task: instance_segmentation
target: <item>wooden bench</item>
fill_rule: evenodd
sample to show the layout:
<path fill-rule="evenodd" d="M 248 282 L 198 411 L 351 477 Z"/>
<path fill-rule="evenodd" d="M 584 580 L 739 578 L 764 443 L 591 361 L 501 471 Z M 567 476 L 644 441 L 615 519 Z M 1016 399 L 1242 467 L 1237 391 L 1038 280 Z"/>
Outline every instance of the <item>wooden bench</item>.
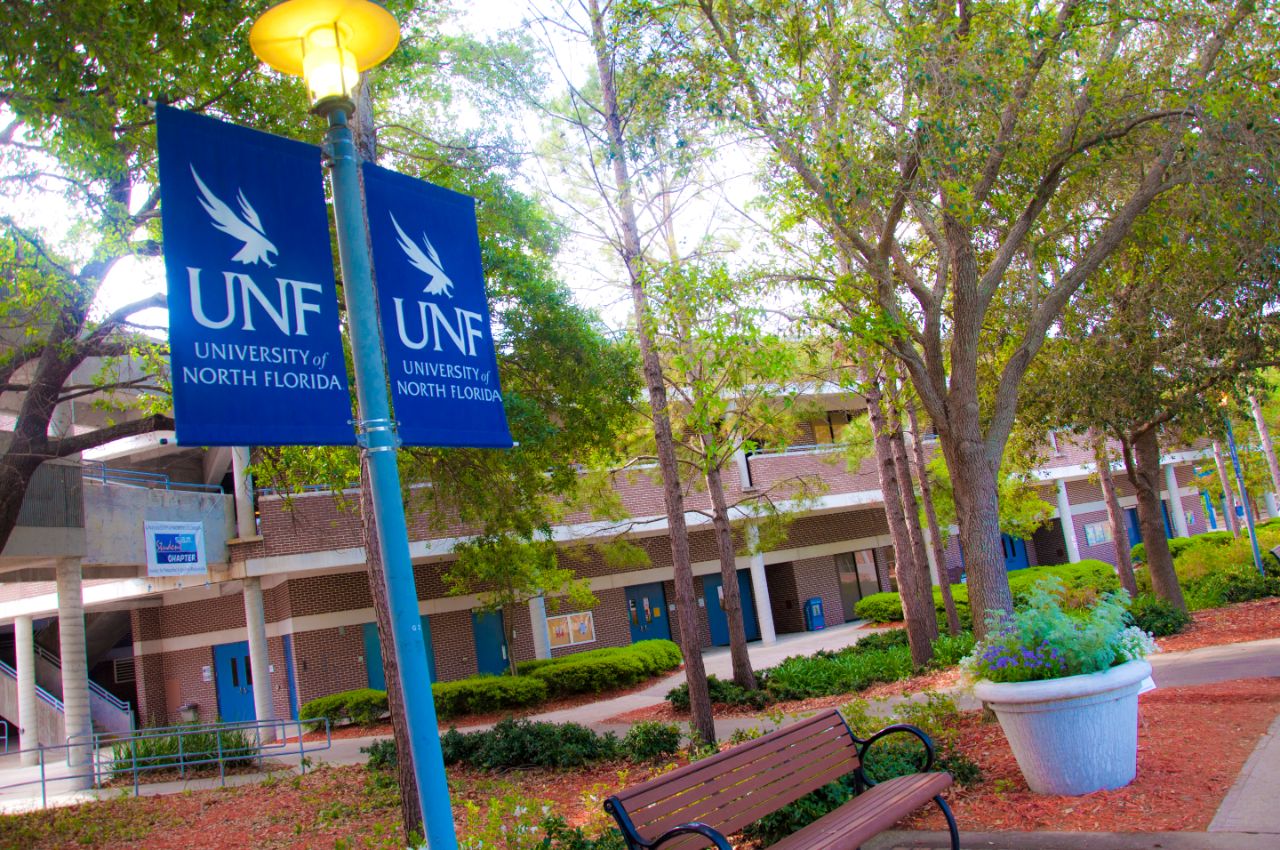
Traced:
<path fill-rule="evenodd" d="M 854 736 L 840 713 L 832 709 L 627 789 L 605 800 L 604 809 L 613 816 L 631 850 L 649 850 L 665 844 L 668 850 L 732 849 L 726 838 L 766 815 L 851 772 L 861 792 L 848 802 L 774 845 L 771 850 L 851 850 L 886 829 L 931 800 L 939 806 L 948 824 L 953 850 L 959 850 L 959 831 L 950 809 L 939 794 L 953 782 L 949 772 L 929 772 L 935 755 L 928 736 L 914 726 L 892 725 L 863 740 Z M 928 756 L 922 772 L 875 783 L 863 772 L 862 763 L 870 746 L 895 732 L 913 734 L 923 742 Z"/>

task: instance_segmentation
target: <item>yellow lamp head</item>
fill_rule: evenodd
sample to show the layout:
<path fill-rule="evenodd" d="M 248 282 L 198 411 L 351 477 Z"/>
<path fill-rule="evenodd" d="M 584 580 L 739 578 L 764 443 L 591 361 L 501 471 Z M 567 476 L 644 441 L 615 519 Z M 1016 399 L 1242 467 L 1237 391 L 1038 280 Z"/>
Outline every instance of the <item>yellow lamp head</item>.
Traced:
<path fill-rule="evenodd" d="M 287 0 L 265 11 L 250 30 L 250 46 L 260 59 L 281 72 L 304 76 L 313 106 L 331 100 L 349 101 L 360 72 L 380 64 L 393 52 L 399 42 L 400 32 L 395 18 L 381 6 L 369 0 Z"/>

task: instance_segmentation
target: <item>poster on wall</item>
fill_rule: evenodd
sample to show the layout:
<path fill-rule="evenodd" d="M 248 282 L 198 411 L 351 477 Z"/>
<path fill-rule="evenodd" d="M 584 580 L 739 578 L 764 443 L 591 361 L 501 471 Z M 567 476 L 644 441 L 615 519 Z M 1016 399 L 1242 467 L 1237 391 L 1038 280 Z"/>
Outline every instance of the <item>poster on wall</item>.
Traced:
<path fill-rule="evenodd" d="M 149 577 L 198 575 L 206 575 L 207 569 L 203 525 L 199 522 L 146 522 L 144 526 Z"/>
<path fill-rule="evenodd" d="M 582 612 L 551 617 L 547 617 L 547 624 L 549 644 L 552 648 L 558 648 L 595 641 L 593 614 L 589 612 Z"/>

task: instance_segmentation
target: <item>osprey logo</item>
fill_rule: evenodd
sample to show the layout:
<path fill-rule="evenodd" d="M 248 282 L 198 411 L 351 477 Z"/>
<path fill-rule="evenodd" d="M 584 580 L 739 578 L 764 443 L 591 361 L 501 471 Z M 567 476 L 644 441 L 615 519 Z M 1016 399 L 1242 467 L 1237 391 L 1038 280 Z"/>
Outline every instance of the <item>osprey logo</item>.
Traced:
<path fill-rule="evenodd" d="M 257 212 L 249 203 L 241 190 L 236 194 L 242 215 L 237 215 L 229 206 L 211 192 L 191 165 L 191 171 L 202 197 L 196 199 L 213 221 L 213 227 L 244 243 L 231 259 L 246 264 L 262 262 L 269 267 L 276 265 L 268 259 L 268 253 L 278 253 L 278 249 L 266 236 Z"/>
<path fill-rule="evenodd" d="M 395 219 L 393 214 L 389 214 L 393 225 L 399 237 L 398 243 L 413 266 L 428 275 L 429 279 L 424 291 L 428 294 L 452 297 L 451 290 L 454 284 L 444 270 L 438 254 L 424 232 L 422 237 L 426 250 L 426 254 L 408 237 Z"/>

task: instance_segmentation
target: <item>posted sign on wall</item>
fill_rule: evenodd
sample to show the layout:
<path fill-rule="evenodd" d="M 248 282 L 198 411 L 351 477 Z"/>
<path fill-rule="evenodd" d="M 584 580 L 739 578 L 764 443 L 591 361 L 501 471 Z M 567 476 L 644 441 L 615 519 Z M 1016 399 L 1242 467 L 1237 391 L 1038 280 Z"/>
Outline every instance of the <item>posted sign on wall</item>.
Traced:
<path fill-rule="evenodd" d="M 144 527 L 148 568 L 148 576 L 170 576 L 205 575 L 207 570 L 203 525 L 199 522 L 145 522 Z"/>

